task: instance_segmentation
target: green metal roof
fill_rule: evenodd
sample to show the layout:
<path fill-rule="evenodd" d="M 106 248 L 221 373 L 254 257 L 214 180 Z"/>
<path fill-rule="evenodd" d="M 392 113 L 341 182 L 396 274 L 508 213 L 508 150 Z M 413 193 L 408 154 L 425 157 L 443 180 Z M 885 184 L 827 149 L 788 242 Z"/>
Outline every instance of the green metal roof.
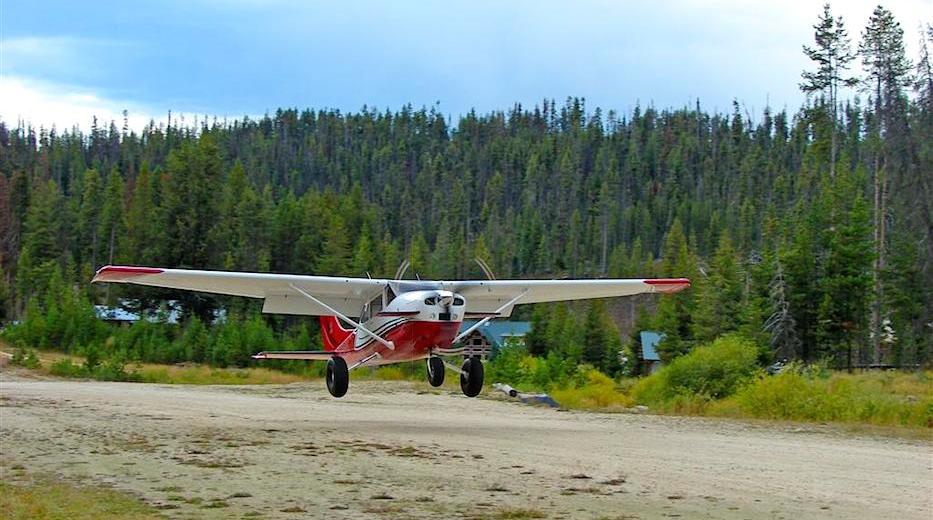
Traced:
<path fill-rule="evenodd" d="M 475 332 L 481 333 L 492 345 L 494 349 L 501 348 L 509 337 L 523 337 L 531 330 L 531 323 L 523 321 L 500 321 L 492 320 L 480 326 Z M 474 325 L 479 320 L 464 320 L 461 326 L 461 330 L 465 330 Z"/>
<path fill-rule="evenodd" d="M 664 334 L 652 331 L 640 331 L 640 337 L 642 349 L 643 360 L 648 361 L 660 361 L 659 355 L 656 349 L 657 344 L 663 339 Z"/>

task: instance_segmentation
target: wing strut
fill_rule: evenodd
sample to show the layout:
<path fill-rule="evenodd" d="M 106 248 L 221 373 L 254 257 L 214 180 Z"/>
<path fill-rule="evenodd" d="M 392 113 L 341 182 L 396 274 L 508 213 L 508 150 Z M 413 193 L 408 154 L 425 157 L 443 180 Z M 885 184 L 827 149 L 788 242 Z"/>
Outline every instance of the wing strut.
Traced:
<path fill-rule="evenodd" d="M 346 322 L 356 327 L 370 336 L 391 350 L 395 349 L 394 343 L 386 340 L 369 330 L 361 324 L 349 318 L 332 307 L 291 283 L 288 285 L 301 294 L 329 311 Z"/>
<path fill-rule="evenodd" d="M 454 339 L 452 343 L 456 343 L 490 320 L 497 316 L 507 308 L 515 304 L 516 302 L 527 294 L 528 290 L 527 289 L 520 294 L 497 309 L 490 315 L 482 319 L 461 333 Z"/>

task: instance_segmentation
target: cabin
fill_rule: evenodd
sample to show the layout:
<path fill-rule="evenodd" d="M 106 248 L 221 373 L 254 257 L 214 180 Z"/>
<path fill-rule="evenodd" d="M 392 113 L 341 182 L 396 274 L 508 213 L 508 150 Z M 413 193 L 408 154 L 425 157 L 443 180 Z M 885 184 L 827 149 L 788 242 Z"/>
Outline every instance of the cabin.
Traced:
<path fill-rule="evenodd" d="M 460 342 L 465 347 L 464 356 L 477 356 L 487 359 L 491 357 L 508 343 L 517 342 L 524 344 L 524 338 L 531 329 L 531 323 L 524 321 L 488 321 L 473 331 Z M 463 320 L 460 330 L 466 330 L 475 324 L 479 320 Z"/>
<path fill-rule="evenodd" d="M 161 322 L 172 324 L 178 324 L 180 312 L 174 308 L 160 313 L 151 311 L 140 313 L 127 310 L 121 301 L 121 305 L 114 306 L 98 305 L 94 305 L 94 310 L 97 318 L 108 323 L 117 325 L 128 326 L 143 319 L 152 323 Z"/>
<path fill-rule="evenodd" d="M 128 326 L 141 320 L 145 320 L 151 323 L 157 323 L 178 324 L 182 318 L 178 302 L 173 300 L 166 301 L 158 310 L 146 310 L 141 313 L 128 310 L 126 309 L 138 306 L 137 302 L 130 300 L 119 300 L 117 305 L 113 306 L 101 305 L 94 305 L 95 316 L 99 319 L 110 324 Z M 214 323 L 223 323 L 226 318 L 226 310 L 217 308 L 214 312 Z"/>
<path fill-rule="evenodd" d="M 658 370 L 661 366 L 661 360 L 657 350 L 657 346 L 664 337 L 663 333 L 652 331 L 640 331 L 641 355 L 641 373 L 646 374 L 651 374 Z"/>

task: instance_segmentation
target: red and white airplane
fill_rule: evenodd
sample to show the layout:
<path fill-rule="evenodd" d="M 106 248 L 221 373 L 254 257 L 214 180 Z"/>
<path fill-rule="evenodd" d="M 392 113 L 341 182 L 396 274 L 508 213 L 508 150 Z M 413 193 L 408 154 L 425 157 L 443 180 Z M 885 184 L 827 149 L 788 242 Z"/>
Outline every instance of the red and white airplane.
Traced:
<path fill-rule="evenodd" d="M 127 266 L 105 266 L 98 270 L 92 282 L 126 283 L 264 299 L 263 313 L 320 316 L 324 351 L 268 351 L 253 355 L 255 359 L 327 360 L 326 382 L 329 392 L 335 397 L 345 396 L 349 383 L 349 370 L 360 367 L 427 359 L 427 377 L 431 385 L 439 386 L 444 382 L 445 365 L 460 373 L 461 390 L 470 398 L 478 395 L 483 386 L 484 370 L 480 358 L 467 357 L 461 368 L 445 363 L 440 356 L 463 356 L 463 348 L 454 348 L 455 344 L 491 319 L 509 317 L 516 304 L 537 303 L 633 295 L 644 293 L 673 293 L 691 286 L 687 279 L 495 280 L 485 264 L 480 263 L 490 280 L 437 281 L 400 279 L 408 263 L 400 267 L 395 279 L 381 279 L 194 270 Z M 466 330 L 460 330 L 463 318 L 482 318 Z"/>

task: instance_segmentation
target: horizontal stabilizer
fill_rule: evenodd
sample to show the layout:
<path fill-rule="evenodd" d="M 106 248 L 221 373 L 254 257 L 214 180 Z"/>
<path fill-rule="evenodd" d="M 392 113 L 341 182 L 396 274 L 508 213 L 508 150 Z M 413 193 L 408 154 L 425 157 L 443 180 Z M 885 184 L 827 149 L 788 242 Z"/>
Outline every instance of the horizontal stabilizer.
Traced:
<path fill-rule="evenodd" d="M 303 360 L 328 360 L 335 356 L 335 352 L 320 350 L 318 351 L 267 351 L 258 353 L 252 356 L 253 359 L 260 359 Z"/>

